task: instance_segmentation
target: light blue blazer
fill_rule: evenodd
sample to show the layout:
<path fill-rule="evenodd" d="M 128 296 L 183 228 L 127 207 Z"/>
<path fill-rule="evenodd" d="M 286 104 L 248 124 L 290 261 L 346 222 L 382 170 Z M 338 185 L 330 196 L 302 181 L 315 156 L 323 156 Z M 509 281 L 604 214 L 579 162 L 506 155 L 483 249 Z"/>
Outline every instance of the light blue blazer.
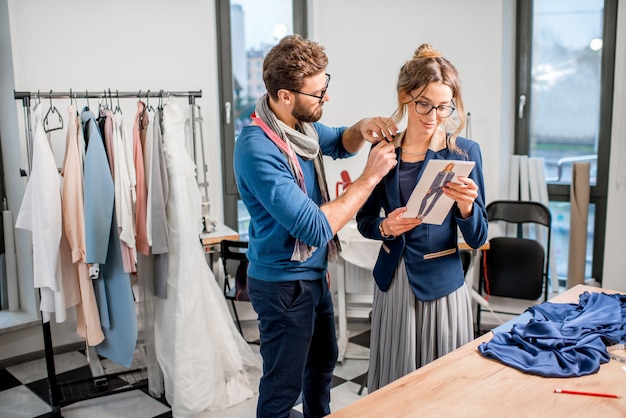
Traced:
<path fill-rule="evenodd" d="M 114 185 L 102 137 L 97 123 L 94 114 L 85 107 L 81 114 L 86 145 L 84 164 L 84 199 L 85 219 L 86 263 L 105 263 L 106 259 L 114 205 Z"/>

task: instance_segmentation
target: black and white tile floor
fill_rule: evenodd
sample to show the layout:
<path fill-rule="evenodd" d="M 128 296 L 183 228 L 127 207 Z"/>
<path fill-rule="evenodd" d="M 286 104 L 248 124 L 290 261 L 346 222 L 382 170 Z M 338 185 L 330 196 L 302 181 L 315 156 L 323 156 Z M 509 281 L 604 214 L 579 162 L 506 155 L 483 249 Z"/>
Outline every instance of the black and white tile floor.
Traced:
<path fill-rule="evenodd" d="M 18 418 L 49 417 L 53 416 L 49 400 L 45 359 L 39 359 L 25 363 L 12 365 L 0 370 L 0 418 Z M 139 388 L 76 402 L 61 408 L 61 413 L 64 418 L 91 418 L 98 417 L 133 418 L 172 417 L 171 409 L 164 399 L 156 399 L 148 395 L 146 380 L 131 380 Z M 366 387 L 362 395 L 358 395 L 361 383 L 366 377 L 368 366 L 368 360 L 347 358 L 335 368 L 331 392 L 331 410 L 336 411 L 352 403 L 367 393 Z M 92 382 L 92 372 L 84 351 L 74 351 L 55 355 L 55 365 L 58 384 L 86 379 Z M 369 323 L 365 320 L 356 320 L 349 323 L 350 339 L 346 352 L 356 354 L 355 357 L 366 357 L 369 353 Z M 226 410 L 200 414 L 197 418 L 250 418 L 255 416 L 256 397 Z M 123 374 L 127 369 L 123 369 L 106 359 L 100 359 L 105 375 L 121 372 L 118 381 L 108 384 L 129 385 L 123 379 L 129 380 Z M 248 340 L 253 340 L 252 336 L 256 331 L 256 324 L 251 324 L 244 332 Z M 302 404 L 296 404 L 291 414 L 292 418 L 302 417 Z M 135 360 L 130 369 L 142 368 L 141 360 Z M 258 345 L 252 345 L 253 349 L 258 350 Z"/>

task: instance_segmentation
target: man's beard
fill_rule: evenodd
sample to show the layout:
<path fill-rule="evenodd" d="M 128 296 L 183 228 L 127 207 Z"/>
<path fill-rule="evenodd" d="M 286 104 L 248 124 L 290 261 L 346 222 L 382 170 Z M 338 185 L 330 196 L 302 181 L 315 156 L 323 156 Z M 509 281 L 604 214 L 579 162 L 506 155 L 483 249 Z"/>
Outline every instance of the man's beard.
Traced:
<path fill-rule="evenodd" d="M 321 118 L 322 114 L 322 106 L 315 107 L 313 111 L 308 110 L 311 109 L 304 106 L 298 98 L 296 98 L 295 106 L 291 113 L 292 117 L 299 121 L 308 123 L 317 122 Z"/>

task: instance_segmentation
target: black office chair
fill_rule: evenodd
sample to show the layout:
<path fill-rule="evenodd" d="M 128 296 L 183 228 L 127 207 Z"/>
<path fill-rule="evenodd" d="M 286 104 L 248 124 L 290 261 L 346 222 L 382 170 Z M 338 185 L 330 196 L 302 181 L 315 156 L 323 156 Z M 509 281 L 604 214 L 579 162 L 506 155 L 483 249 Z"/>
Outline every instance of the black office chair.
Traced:
<path fill-rule="evenodd" d="M 515 225 L 515 237 L 505 236 L 503 227 L 503 235 L 489 239 L 490 248 L 482 251 L 479 291 L 486 298 L 493 296 L 525 300 L 529 306 L 548 300 L 549 264 L 551 225 L 551 212 L 543 203 L 528 201 L 511 201 L 501 200 L 490 203 L 486 208 L 489 223 L 502 222 L 501 226 Z M 477 333 L 481 334 L 481 312 L 488 311 L 479 303 L 477 309 L 476 327 Z M 500 306 L 490 312 L 516 315 L 520 313 Z"/>
<path fill-rule="evenodd" d="M 249 242 L 245 241 L 223 240 L 220 244 L 222 262 L 224 270 L 224 287 L 223 289 L 225 298 L 231 302 L 237 326 L 243 337 L 243 333 L 241 324 L 235 304 L 235 301 L 250 301 L 247 290 L 247 272 L 248 260 L 246 254 Z"/>

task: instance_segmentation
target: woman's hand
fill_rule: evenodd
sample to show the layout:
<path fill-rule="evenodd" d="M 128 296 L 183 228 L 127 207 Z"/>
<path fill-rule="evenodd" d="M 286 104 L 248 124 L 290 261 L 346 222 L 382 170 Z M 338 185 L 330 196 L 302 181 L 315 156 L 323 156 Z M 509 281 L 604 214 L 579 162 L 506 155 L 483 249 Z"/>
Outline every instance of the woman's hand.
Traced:
<path fill-rule="evenodd" d="M 405 232 L 410 230 L 421 224 L 423 222 L 420 219 L 408 217 L 404 218 L 403 215 L 408 209 L 405 207 L 400 207 L 389 213 L 383 221 L 383 228 L 384 232 L 388 235 L 398 236 Z"/>
<path fill-rule="evenodd" d="M 462 176 L 457 176 L 457 182 L 448 182 L 443 189 L 445 194 L 456 202 L 461 214 L 464 220 L 472 214 L 473 204 L 478 195 L 478 188 L 475 182 L 471 178 Z"/>

